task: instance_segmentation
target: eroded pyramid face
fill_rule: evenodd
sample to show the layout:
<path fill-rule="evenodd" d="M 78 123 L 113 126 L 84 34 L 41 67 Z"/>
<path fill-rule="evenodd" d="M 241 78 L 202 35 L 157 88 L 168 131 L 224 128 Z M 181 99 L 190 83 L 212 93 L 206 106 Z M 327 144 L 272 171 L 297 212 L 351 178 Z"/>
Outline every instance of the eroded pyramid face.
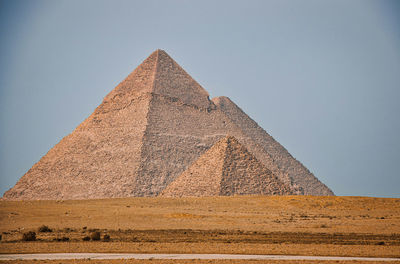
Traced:
<path fill-rule="evenodd" d="M 55 146 L 19 180 L 15 186 L 4 194 L 4 199 L 75 199 L 144 196 L 156 196 L 161 192 L 217 142 L 228 135 L 234 136 L 256 159 L 285 185 L 301 194 L 322 195 L 333 195 L 330 189 L 320 182 L 300 163 L 228 98 L 221 97 L 210 100 L 207 92 L 194 80 L 164 51 L 158 50 L 153 53 L 113 90 L 104 99 L 94 112 L 71 133 L 64 138 Z"/>

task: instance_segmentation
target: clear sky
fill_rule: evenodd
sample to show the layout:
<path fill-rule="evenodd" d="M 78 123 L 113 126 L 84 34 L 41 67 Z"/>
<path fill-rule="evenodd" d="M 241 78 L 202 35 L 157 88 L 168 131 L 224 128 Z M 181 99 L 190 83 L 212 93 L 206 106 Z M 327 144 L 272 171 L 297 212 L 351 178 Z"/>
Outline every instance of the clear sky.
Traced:
<path fill-rule="evenodd" d="M 213 96 L 228 96 L 338 195 L 393 197 L 400 197 L 400 1 L 376 0 L 283 0 L 215 1 L 161 0 L 157 1 L 43 0 L 0 0 L 0 194 L 14 185 L 19 178 L 50 149 L 87 117 L 111 90 L 153 51 L 159 48 L 166 51 Z"/>

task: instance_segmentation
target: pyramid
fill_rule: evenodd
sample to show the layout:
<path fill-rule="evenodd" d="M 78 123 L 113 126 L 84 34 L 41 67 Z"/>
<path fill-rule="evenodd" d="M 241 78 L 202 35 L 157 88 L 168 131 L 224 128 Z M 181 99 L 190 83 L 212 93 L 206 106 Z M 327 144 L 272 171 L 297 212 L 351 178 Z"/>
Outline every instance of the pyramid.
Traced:
<path fill-rule="evenodd" d="M 269 169 L 283 182 L 301 190 L 301 194 L 320 195 L 333 195 L 332 191 L 322 183 L 238 107 L 226 97 L 220 97 L 209 100 L 209 94 L 174 61 L 165 51 L 157 50 L 152 54 L 105 97 L 103 101 L 88 118 L 81 123 L 73 132 L 65 137 L 44 156 L 18 181 L 16 185 L 4 194 L 4 199 L 22 200 L 37 199 L 79 199 L 142 196 L 156 196 L 180 175 L 196 160 L 219 140 L 227 135 L 232 135 L 254 155 L 265 167 Z"/>
<path fill-rule="evenodd" d="M 218 108 L 222 110 L 231 121 L 237 125 L 246 136 L 250 138 L 267 153 L 269 154 L 273 161 L 274 165 L 269 164 L 269 168 L 277 175 L 283 174 L 282 179 L 285 183 L 290 183 L 298 187 L 300 186 L 304 190 L 304 194 L 309 195 L 333 195 L 333 192 L 327 188 L 304 166 L 297 160 L 280 144 L 262 128 L 227 97 L 222 96 L 213 99 L 212 101 L 216 104 Z"/>
<path fill-rule="evenodd" d="M 235 138 L 227 135 L 216 143 L 198 159 L 174 181 L 161 192 L 160 196 L 172 197 L 195 196 L 218 196 L 241 195 L 285 195 L 298 194 L 298 190 L 278 179 L 274 174 L 261 163 L 242 145 Z"/>

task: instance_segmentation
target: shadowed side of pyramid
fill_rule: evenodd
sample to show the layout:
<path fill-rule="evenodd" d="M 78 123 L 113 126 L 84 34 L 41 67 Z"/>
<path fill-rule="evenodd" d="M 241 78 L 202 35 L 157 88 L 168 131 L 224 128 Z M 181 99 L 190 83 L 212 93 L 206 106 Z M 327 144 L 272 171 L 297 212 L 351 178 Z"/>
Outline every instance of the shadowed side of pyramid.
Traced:
<path fill-rule="evenodd" d="M 225 196 L 234 195 L 288 195 L 296 193 L 291 186 L 280 181 L 270 170 L 265 167 L 242 145 L 233 137 L 226 136 L 217 142 L 174 181 L 161 193 L 161 196 L 173 197 L 192 196 L 216 196 L 221 195 Z"/>
<path fill-rule="evenodd" d="M 277 175 L 282 175 L 289 176 L 281 178 L 282 181 L 301 187 L 306 195 L 333 195 L 333 193 L 326 185 L 321 182 L 302 164 L 297 160 L 280 144 L 244 112 L 233 102 L 228 97 L 220 96 L 222 97 L 213 98 L 212 100 L 220 110 L 224 112 L 230 120 L 240 128 L 246 136 L 251 138 L 257 145 L 262 147 L 271 157 L 276 165 L 277 166 L 270 166 L 271 170 Z"/>
<path fill-rule="evenodd" d="M 196 106 L 200 108 L 209 108 L 211 104 L 208 92 L 202 87 L 178 64 L 164 51 L 160 50 L 158 56 L 158 60 L 154 85 L 153 93 L 167 97 L 184 104 Z"/>

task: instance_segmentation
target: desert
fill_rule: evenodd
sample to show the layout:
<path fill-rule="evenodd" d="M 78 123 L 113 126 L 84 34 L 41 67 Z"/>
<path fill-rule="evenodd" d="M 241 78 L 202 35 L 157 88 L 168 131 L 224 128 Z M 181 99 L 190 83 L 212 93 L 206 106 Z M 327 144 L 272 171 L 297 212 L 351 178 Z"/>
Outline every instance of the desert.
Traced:
<path fill-rule="evenodd" d="M 294 196 L 254 196 L 167 198 L 163 197 L 149 198 L 130 198 L 68 201 L 1 201 L 0 213 L 2 238 L 0 253 L 38 253 L 83 252 L 106 253 L 196 253 L 257 254 L 332 256 L 347 256 L 400 258 L 400 199 L 357 197 L 321 197 L 292 195 Z M 96 231 L 101 232 L 100 241 L 83 241 L 83 238 Z M 28 231 L 36 232 L 36 241 L 24 242 L 21 237 Z M 53 232 L 38 232 L 39 228 L 44 225 L 49 227 Z M 216 260 L 211 263 L 237 263 L 233 260 Z M 277 261 L 275 263 L 304 263 L 301 261 L 293 262 Z M 104 235 L 110 235 L 110 241 L 103 241 Z M 131 260 L 127 263 L 137 263 L 137 260 Z M 193 263 L 209 263 L 201 260 Z M 69 241 L 60 241 L 65 236 Z M 87 263 L 86 259 L 76 263 Z M 158 260 L 162 263 L 172 263 L 167 261 Z M 106 263 L 99 260 L 93 263 Z M 173 262 L 182 263 L 181 259 Z M 47 263 L 57 263 L 55 260 Z M 354 263 L 348 260 L 344 263 Z"/>

